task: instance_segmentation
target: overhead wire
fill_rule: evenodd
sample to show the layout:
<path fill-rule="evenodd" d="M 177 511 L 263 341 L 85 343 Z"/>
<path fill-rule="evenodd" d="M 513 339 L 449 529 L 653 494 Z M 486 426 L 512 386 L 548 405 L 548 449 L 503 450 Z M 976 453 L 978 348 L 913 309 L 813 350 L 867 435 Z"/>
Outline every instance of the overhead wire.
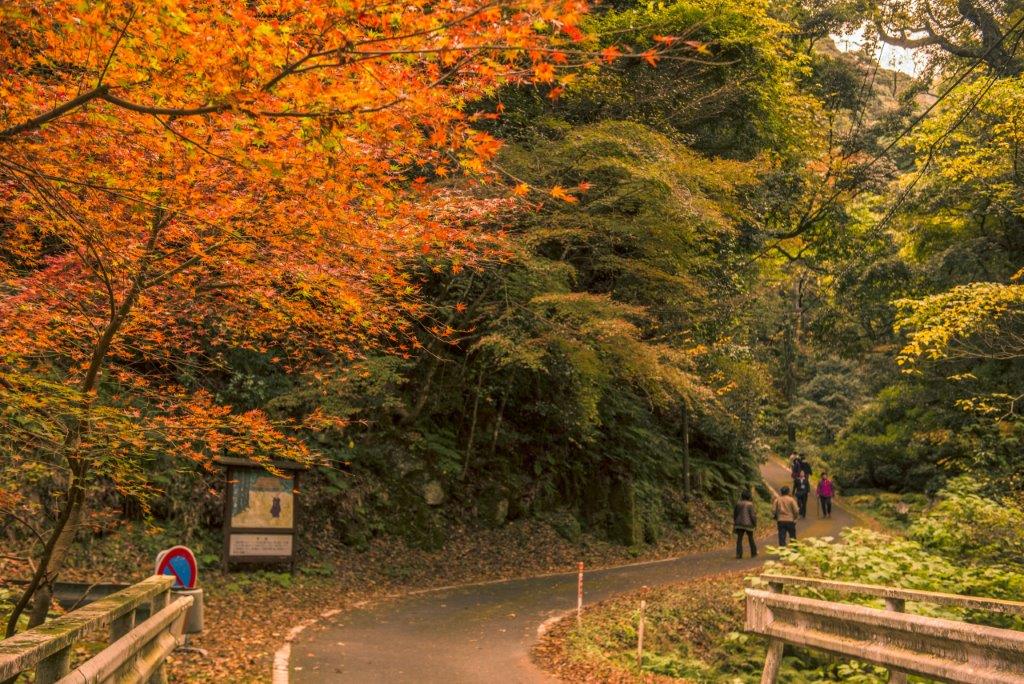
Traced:
<path fill-rule="evenodd" d="M 862 237 L 871 238 L 881 233 L 903 205 L 921 180 L 930 168 L 938 151 L 952 133 L 958 129 L 978 107 L 998 80 L 1005 76 L 1006 68 L 1015 56 L 1024 38 L 1024 29 L 1017 36 L 1006 59 L 1000 68 L 987 77 L 987 82 L 969 102 L 949 126 L 929 146 L 924 160 L 911 182 L 905 187 L 885 213 L 872 227 L 865 231 Z M 846 268 L 837 273 L 836 277 L 846 276 L 852 269 L 854 264 L 848 264 Z M 1004 38 L 1009 36 L 1017 27 L 1024 26 L 1024 16 L 1011 30 L 1004 34 Z"/>
<path fill-rule="evenodd" d="M 1022 16 L 996 41 L 983 53 L 974 59 L 968 67 L 957 76 L 943 92 L 906 126 L 901 130 L 899 134 L 864 164 L 857 167 L 857 171 L 862 174 L 886 157 L 905 139 L 945 100 L 958 88 L 965 83 L 968 77 L 982 65 L 991 54 L 1016 32 L 1020 31 L 1015 39 L 1014 46 L 1003 65 L 993 75 L 989 84 L 956 121 L 953 126 L 939 138 L 943 140 L 962 124 L 988 91 L 996 79 L 1002 75 L 1015 55 L 1024 36 L 1024 16 Z M 845 190 L 837 187 L 820 205 L 801 220 L 801 225 L 797 227 L 800 232 L 816 220 L 841 197 Z M 762 258 L 775 249 L 779 242 L 786 238 L 779 238 L 774 245 L 769 246 L 751 260 L 744 263 L 748 265 Z M 852 191 L 851 198 L 858 196 L 865 189 L 862 185 Z M 906 191 L 900 195 L 899 205 L 910 193 Z M 883 218 L 887 222 L 895 212 L 896 207 Z M 929 155 L 928 166 L 934 153 L 934 148 Z M 880 228 L 877 224 L 871 230 Z M 917 185 L 918 177 L 912 185 Z"/>

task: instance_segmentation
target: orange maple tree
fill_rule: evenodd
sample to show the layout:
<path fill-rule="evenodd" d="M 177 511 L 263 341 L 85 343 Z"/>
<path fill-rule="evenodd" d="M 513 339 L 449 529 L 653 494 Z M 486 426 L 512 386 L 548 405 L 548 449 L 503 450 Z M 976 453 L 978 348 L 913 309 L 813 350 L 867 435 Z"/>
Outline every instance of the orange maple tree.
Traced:
<path fill-rule="evenodd" d="M 380 343 L 404 344 L 406 327 L 422 310 L 401 264 L 420 252 L 472 253 L 477 241 L 464 218 L 482 207 L 450 191 L 433 190 L 424 180 L 463 172 L 483 173 L 499 142 L 474 128 L 466 104 L 511 79 L 554 78 L 552 66 L 587 62 L 578 24 L 587 7 L 580 0 L 343 2 L 197 0 L 127 1 L 14 0 L 0 5 L 0 405 L 0 427 L 10 468 L 44 463 L 59 494 L 56 524 L 43 545 L 33 577 L 8 623 L 8 635 L 35 594 L 30 624 L 42 622 L 50 605 L 51 588 L 81 523 L 90 482 L 105 476 L 123 487 L 144 486 L 138 455 L 160 450 L 206 462 L 224 452 L 256 458 L 310 459 L 306 446 L 258 411 L 238 413 L 180 379 L 222 366 L 217 348 L 268 350 L 283 367 L 294 371 Z M 17 491 L 0 500 L 13 507 Z"/>
<path fill-rule="evenodd" d="M 258 411 L 237 412 L 186 380 L 224 367 L 221 349 L 252 349 L 268 354 L 287 371 L 303 371 L 384 344 L 408 348 L 417 344 L 408 327 L 425 312 L 403 265 L 424 252 L 470 260 L 484 238 L 472 231 L 474 219 L 489 210 L 489 203 L 430 180 L 456 175 L 485 179 L 500 142 L 473 127 L 474 117 L 498 115 L 466 107 L 508 81 L 531 81 L 557 94 L 578 68 L 623 57 L 641 59 L 680 58 L 670 41 L 660 51 L 631 55 L 627 49 L 596 53 L 579 25 L 588 7 L 583 0 L 407 0 L 401 3 L 360 0 L 12 0 L 0 4 L 0 444 L 11 473 L 41 469 L 56 493 L 56 522 L 43 543 L 31 582 L 11 614 L 8 635 L 34 596 L 30 625 L 45 619 L 54 581 L 81 524 L 90 484 L 100 477 L 137 492 L 147 488 L 140 455 L 170 452 L 206 464 L 222 452 L 260 460 L 312 458 L 302 441 Z M 24 501 L 10 485 L 0 499 L 9 512 Z"/>

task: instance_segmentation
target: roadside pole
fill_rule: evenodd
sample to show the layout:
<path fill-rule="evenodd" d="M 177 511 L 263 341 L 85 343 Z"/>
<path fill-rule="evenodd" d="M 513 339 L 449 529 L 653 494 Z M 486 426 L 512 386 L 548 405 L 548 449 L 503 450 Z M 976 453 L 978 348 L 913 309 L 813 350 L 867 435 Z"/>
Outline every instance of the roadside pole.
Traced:
<path fill-rule="evenodd" d="M 645 620 L 646 598 L 648 587 L 644 586 L 641 590 L 641 595 L 645 597 L 640 600 L 639 615 L 637 633 L 637 652 L 636 656 L 638 669 L 642 668 L 644 634 L 645 626 Z"/>
<path fill-rule="evenodd" d="M 581 624 L 583 600 L 583 586 L 584 564 L 583 562 L 578 562 L 578 581 L 577 604 L 577 609 L 576 613 L 577 623 L 579 625 Z"/>

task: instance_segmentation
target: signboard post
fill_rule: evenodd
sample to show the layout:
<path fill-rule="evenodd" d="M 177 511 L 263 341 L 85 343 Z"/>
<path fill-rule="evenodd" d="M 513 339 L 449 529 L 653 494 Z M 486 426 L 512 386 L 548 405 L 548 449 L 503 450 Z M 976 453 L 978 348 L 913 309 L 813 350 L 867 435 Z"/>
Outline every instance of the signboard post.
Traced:
<path fill-rule="evenodd" d="M 227 468 L 224 509 L 224 543 L 221 562 L 226 572 L 232 564 L 288 564 L 294 573 L 296 553 L 295 538 L 299 516 L 298 495 L 298 476 L 302 466 L 294 463 L 272 463 L 284 476 L 273 474 L 261 465 L 244 459 L 224 457 L 216 461 Z"/>
<path fill-rule="evenodd" d="M 188 635 L 201 633 L 203 629 L 203 589 L 198 587 L 198 568 L 194 554 L 188 547 L 177 545 L 158 553 L 155 562 L 155 574 L 172 576 L 174 580 L 171 589 L 172 596 L 191 596 L 193 600 L 191 607 L 187 611 L 183 628 L 184 641 L 178 650 L 196 651 L 206 655 L 206 651 L 188 646 Z"/>

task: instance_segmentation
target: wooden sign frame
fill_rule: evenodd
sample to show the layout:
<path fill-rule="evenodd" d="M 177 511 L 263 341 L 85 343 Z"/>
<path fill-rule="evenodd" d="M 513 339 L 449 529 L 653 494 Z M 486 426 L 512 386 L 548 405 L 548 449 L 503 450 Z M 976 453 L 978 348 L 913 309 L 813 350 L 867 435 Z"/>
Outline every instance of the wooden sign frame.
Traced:
<path fill-rule="evenodd" d="M 240 473 L 256 471 L 268 477 L 276 477 L 262 465 L 245 459 L 224 457 L 215 462 L 225 467 L 224 511 L 222 559 L 222 567 L 226 573 L 232 565 L 247 565 L 288 564 L 291 572 L 295 572 L 298 547 L 297 533 L 301 517 L 299 482 L 300 471 L 305 468 L 297 463 L 283 462 L 273 462 L 272 466 L 284 472 L 291 478 L 292 488 L 292 518 L 290 527 L 262 527 L 244 526 L 234 527 L 233 522 L 233 504 Z M 283 536 L 289 537 L 291 541 L 290 554 L 254 555 L 231 555 L 231 538 L 238 535 Z"/>

